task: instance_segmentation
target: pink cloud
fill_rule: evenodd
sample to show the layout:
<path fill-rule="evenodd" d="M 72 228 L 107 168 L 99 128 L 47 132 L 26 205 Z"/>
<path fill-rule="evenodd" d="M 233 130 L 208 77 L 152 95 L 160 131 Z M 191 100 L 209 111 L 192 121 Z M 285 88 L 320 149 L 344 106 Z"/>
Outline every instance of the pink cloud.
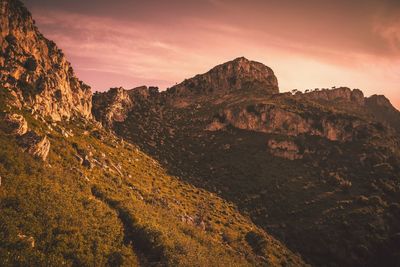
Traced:
<path fill-rule="evenodd" d="M 35 10 L 34 15 L 42 32 L 62 48 L 73 65 L 79 77 L 92 86 L 96 90 L 105 90 L 110 87 L 119 86 L 130 88 L 144 84 L 166 88 L 196 74 L 205 72 L 215 65 L 242 56 L 265 63 L 274 69 L 279 80 L 282 90 L 300 89 L 337 86 L 346 86 L 363 89 L 367 95 L 376 93 L 387 95 L 399 108 L 400 60 L 399 51 L 395 50 L 398 39 L 398 28 L 382 27 L 375 26 L 370 30 L 376 35 L 381 37 L 391 50 L 370 48 L 354 41 L 347 40 L 346 34 L 328 39 L 319 30 L 315 33 L 300 33 L 310 25 L 310 21 L 297 22 L 296 28 L 299 33 L 289 31 L 295 22 L 291 21 L 275 29 L 274 25 L 279 22 L 279 18 L 271 19 L 271 24 L 264 27 L 252 27 L 245 23 L 232 23 L 233 16 L 225 21 L 215 17 L 206 18 L 184 16 L 173 22 L 174 26 L 171 29 L 171 22 L 164 25 L 106 17 L 83 15 L 58 11 L 47 12 Z M 224 9 L 224 1 L 210 1 Z M 315 40 L 317 36 L 325 40 Z"/>

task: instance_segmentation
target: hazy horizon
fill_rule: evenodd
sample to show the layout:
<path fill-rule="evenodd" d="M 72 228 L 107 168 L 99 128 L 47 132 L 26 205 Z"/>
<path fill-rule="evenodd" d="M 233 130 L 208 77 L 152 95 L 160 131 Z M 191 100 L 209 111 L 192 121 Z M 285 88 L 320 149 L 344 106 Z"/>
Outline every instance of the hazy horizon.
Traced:
<path fill-rule="evenodd" d="M 92 86 L 93 91 L 102 91 L 119 86 L 130 88 L 142 85 L 157 86 L 164 89 L 193 76 L 207 71 L 214 66 L 241 56 L 264 63 L 273 69 L 278 79 L 281 90 L 324 88 L 344 86 L 363 90 L 366 95 L 385 94 L 396 107 L 400 108 L 400 7 L 400 3 L 396 1 L 320 1 L 312 0 L 300 3 L 295 1 L 262 1 L 254 0 L 245 2 L 220 0 L 188 1 L 175 0 L 166 2 L 156 0 L 143 2 L 137 1 L 116 0 L 111 3 L 103 0 L 82 2 L 75 0 L 64 2 L 41 0 L 25 0 L 41 32 L 56 43 L 66 54 L 79 78 Z"/>

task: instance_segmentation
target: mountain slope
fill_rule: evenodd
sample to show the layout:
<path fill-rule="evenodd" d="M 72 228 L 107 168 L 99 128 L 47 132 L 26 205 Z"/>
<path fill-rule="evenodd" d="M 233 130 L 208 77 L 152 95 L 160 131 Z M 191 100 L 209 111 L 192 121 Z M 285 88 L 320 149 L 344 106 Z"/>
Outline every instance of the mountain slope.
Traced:
<path fill-rule="evenodd" d="M 235 205 L 206 190 L 195 187 L 170 174 L 155 160 L 144 153 L 136 146 L 126 142 L 108 131 L 91 117 L 91 90 L 75 77 L 69 64 L 54 44 L 43 37 L 36 28 L 29 13 L 18 0 L 1 0 L 1 34 L 0 138 L 0 266 L 243 266 L 306 266 L 304 261 L 238 211 Z M 118 114 L 107 118 L 122 121 L 119 107 L 98 114 Z M 132 95 L 143 100 L 148 89 L 137 88 Z"/>
<path fill-rule="evenodd" d="M 389 100 L 384 96 L 380 95 L 373 95 L 367 99 L 366 104 L 367 107 L 370 111 L 377 119 L 390 125 L 398 131 L 400 131 L 400 113 L 397 109 L 393 107 Z"/>
<path fill-rule="evenodd" d="M 2 216 L 0 220 L 1 229 L 0 256 L 2 266 L 13 266 L 17 264 L 58 265 L 86 266 L 91 264 L 116 266 L 149 265 L 158 264 L 172 266 L 186 266 L 195 263 L 199 266 L 240 266 L 270 264 L 274 266 L 289 265 L 293 266 L 304 265 L 300 259 L 238 212 L 233 205 L 212 194 L 183 182 L 167 174 L 156 162 L 131 145 L 107 133 L 93 124 L 82 119 L 69 123 L 44 123 L 36 120 L 26 112 L 21 112 L 27 119 L 30 129 L 38 133 L 47 135 L 51 143 L 51 149 L 46 163 L 18 150 L 18 138 L 1 131 L 1 147 L 0 174 L 2 178 L 0 193 Z M 1 129 L 7 129 L 1 113 Z"/>
<path fill-rule="evenodd" d="M 293 95 L 289 93 L 278 94 L 274 91 L 260 90 L 258 81 L 253 91 L 250 83 L 246 88 L 231 90 L 220 89 L 218 81 L 209 92 L 194 86 L 191 91 L 203 93 L 188 96 L 179 94 L 173 88 L 146 98 L 128 97 L 136 104 L 125 110 L 123 119 L 112 122 L 112 128 L 118 135 L 135 144 L 158 159 L 170 172 L 193 184 L 214 192 L 238 205 L 239 209 L 250 216 L 260 227 L 271 232 L 294 251 L 298 252 L 308 261 L 317 266 L 397 266 L 400 261 L 397 246 L 399 229 L 400 165 L 398 131 L 374 113 L 361 91 L 342 88 Z M 97 94 L 94 98 L 94 110 L 118 106 L 118 102 L 111 102 L 105 107 L 98 105 L 110 92 Z M 195 76 L 194 80 L 208 80 L 209 74 Z M 107 121 L 105 117 L 97 116 L 98 121 Z M 191 79 L 182 84 L 192 84 Z M 230 77 L 230 70 L 225 74 Z"/>

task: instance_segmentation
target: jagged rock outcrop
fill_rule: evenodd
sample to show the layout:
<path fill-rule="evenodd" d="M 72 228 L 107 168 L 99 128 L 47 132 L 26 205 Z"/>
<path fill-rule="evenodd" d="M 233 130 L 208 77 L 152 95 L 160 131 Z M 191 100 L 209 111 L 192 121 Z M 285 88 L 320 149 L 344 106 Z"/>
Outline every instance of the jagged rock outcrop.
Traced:
<path fill-rule="evenodd" d="M 0 26 L 1 30 L 0 41 L 0 66 L 1 70 L 0 79 L 0 86 L 13 91 L 18 97 L 19 101 L 14 103 L 21 103 L 34 110 L 42 115 L 50 117 L 53 121 L 59 121 L 62 119 L 68 119 L 74 116 L 79 116 L 87 118 L 91 118 L 91 98 L 92 96 L 90 87 L 86 85 L 75 77 L 74 71 L 62 52 L 52 41 L 46 39 L 38 30 L 30 14 L 20 1 L 12 0 L 1 0 L 0 5 Z"/>
<path fill-rule="evenodd" d="M 366 99 L 366 107 L 369 112 L 378 120 L 388 124 L 395 129 L 400 132 L 400 113 L 391 103 L 385 96 L 381 95 L 374 95 Z"/>
<path fill-rule="evenodd" d="M 344 87 L 332 89 L 324 89 L 316 91 L 309 92 L 304 94 L 295 95 L 299 98 L 305 98 L 315 100 L 331 101 L 340 102 L 347 102 L 362 106 L 364 105 L 365 101 L 364 95 L 362 91 L 358 89 L 351 90 L 350 88 Z"/>
<path fill-rule="evenodd" d="M 127 116 L 127 113 L 131 110 L 133 106 L 133 102 L 126 90 L 121 87 L 119 88 L 111 88 L 108 92 L 102 93 L 96 92 L 93 96 L 93 113 L 96 119 L 103 123 L 106 126 L 112 126 L 114 121 L 121 122 L 125 120 Z"/>
<path fill-rule="evenodd" d="M 23 150 L 36 157 L 44 161 L 47 159 L 48 154 L 50 150 L 50 142 L 46 136 L 42 136 L 38 135 L 35 131 L 30 131 L 20 137 L 18 141 L 19 145 Z"/>
<path fill-rule="evenodd" d="M 204 74 L 198 75 L 179 84 L 171 88 L 167 91 L 168 95 L 177 96 L 205 95 L 222 94 L 227 94 L 234 91 L 247 89 L 256 90 L 263 92 L 266 94 L 274 94 L 279 93 L 278 81 L 271 68 L 268 67 L 259 62 L 251 61 L 243 57 L 241 57 L 229 62 L 216 66 L 208 72 Z"/>
<path fill-rule="evenodd" d="M 18 114 L 7 114 L 4 119 L 6 123 L 7 128 L 6 131 L 7 132 L 14 135 L 21 136 L 25 134 L 28 130 L 28 124 L 24 117 L 22 115 Z"/>
<path fill-rule="evenodd" d="M 128 114 L 132 109 L 135 105 L 139 105 L 150 98 L 157 97 L 159 93 L 157 87 L 150 87 L 142 86 L 133 89 L 127 90 L 121 87 L 117 88 L 112 88 L 108 91 L 103 93 L 97 92 L 93 95 L 93 114 L 98 121 L 102 122 L 104 126 L 111 127 L 114 122 L 122 122 L 126 119 Z"/>

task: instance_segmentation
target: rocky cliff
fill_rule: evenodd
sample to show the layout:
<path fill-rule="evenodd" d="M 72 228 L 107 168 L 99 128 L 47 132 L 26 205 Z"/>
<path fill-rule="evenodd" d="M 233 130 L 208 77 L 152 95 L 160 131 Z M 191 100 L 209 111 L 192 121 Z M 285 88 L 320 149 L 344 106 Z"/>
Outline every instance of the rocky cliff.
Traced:
<path fill-rule="evenodd" d="M 129 112 L 135 107 L 150 99 L 154 99 L 159 96 L 158 87 L 150 87 L 142 86 L 128 90 L 121 87 L 117 88 L 111 88 L 109 91 L 101 93 L 100 92 L 96 92 L 93 97 L 93 114 L 97 120 L 107 127 L 112 127 L 115 122 L 123 122 L 127 117 Z"/>
<path fill-rule="evenodd" d="M 91 118 L 91 88 L 77 79 L 71 66 L 55 43 L 45 38 L 38 30 L 29 12 L 19 1 L 9 0 L 0 0 L 0 26 L 1 30 L 0 41 L 0 86 L 12 92 L 15 98 L 13 105 L 19 106 L 23 105 L 34 110 L 43 116 L 47 116 L 53 120 L 58 121 L 76 116 Z"/>
<path fill-rule="evenodd" d="M 367 99 L 360 90 L 345 88 L 324 89 L 305 93 L 278 93 L 278 85 L 272 71 L 268 67 L 240 58 L 215 67 L 207 73 L 188 79 L 166 91 L 149 96 L 149 92 L 142 88 L 140 101 L 129 91 L 116 89 L 95 96 L 94 114 L 125 140 L 135 143 L 158 159 L 170 172 L 182 179 L 217 193 L 233 201 L 263 228 L 273 232 L 316 266 L 375 266 L 377 262 L 387 266 L 398 259 L 392 239 L 400 230 L 394 222 L 398 222 L 398 208 L 400 162 L 398 133 L 394 130 L 399 114 L 385 98 L 376 96 Z M 384 208 L 394 202 L 395 211 Z M 109 112 L 108 116 L 100 115 L 99 109 Z M 107 116 L 113 123 L 107 124 Z"/>
<path fill-rule="evenodd" d="M 186 80 L 168 90 L 168 95 L 179 96 L 213 95 L 227 94 L 239 90 L 244 90 L 248 89 L 261 91 L 266 94 L 272 94 L 279 93 L 278 81 L 272 69 L 259 62 L 251 61 L 243 57 L 242 57 L 217 66 L 205 73 Z"/>
<path fill-rule="evenodd" d="M 400 132 L 400 113 L 391 103 L 385 96 L 381 95 L 374 95 L 366 99 L 366 107 L 369 111 L 376 119 L 386 123 L 388 124 Z"/>
<path fill-rule="evenodd" d="M 271 104 L 260 104 L 256 105 L 249 105 L 245 107 L 232 107 L 225 109 L 219 113 L 208 128 L 213 125 L 219 125 L 218 130 L 228 126 L 232 126 L 239 129 L 278 134 L 282 134 L 290 136 L 296 136 L 304 134 L 316 136 L 320 136 L 332 141 L 350 141 L 356 138 L 360 130 L 364 128 L 364 123 L 359 119 L 343 115 L 335 115 L 321 112 L 310 115 L 304 112 L 295 111 Z"/>
<path fill-rule="evenodd" d="M 297 96 L 300 98 L 305 98 L 314 100 L 325 101 L 329 101 L 349 103 L 354 103 L 352 104 L 363 106 L 365 102 L 364 94 L 361 90 L 357 89 L 352 90 L 346 87 L 339 87 L 341 88 L 336 88 L 329 90 L 330 89 L 325 89 L 314 91 L 304 94 L 298 94 Z"/>

